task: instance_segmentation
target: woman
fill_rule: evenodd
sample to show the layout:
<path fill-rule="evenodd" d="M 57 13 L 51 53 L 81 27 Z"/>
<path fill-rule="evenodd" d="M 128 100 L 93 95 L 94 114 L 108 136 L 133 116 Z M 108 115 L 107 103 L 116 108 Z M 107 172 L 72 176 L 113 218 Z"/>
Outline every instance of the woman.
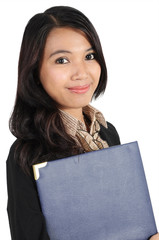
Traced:
<path fill-rule="evenodd" d="M 14 109 L 10 121 L 10 130 L 17 139 L 11 148 L 8 158 L 7 163 L 8 201 L 8 212 L 12 239 L 20 240 L 25 239 L 32 240 L 49 240 L 46 228 L 44 217 L 41 211 L 40 205 L 32 171 L 32 165 L 39 162 L 51 160 L 95 150 L 115 145 L 120 144 L 119 136 L 113 125 L 105 121 L 103 115 L 97 110 L 89 105 L 92 97 L 96 98 L 105 91 L 107 79 L 107 72 L 102 50 L 98 36 L 94 28 L 90 22 L 82 13 L 75 9 L 68 7 L 53 7 L 40 14 L 35 15 L 28 23 L 25 30 L 22 43 L 19 61 L 17 94 Z"/>

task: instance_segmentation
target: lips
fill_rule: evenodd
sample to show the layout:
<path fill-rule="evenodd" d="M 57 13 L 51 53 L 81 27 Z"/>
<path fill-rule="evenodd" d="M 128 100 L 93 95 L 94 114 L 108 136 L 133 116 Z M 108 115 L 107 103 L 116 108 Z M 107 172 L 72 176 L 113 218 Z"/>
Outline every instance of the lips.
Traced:
<path fill-rule="evenodd" d="M 85 93 L 89 90 L 90 86 L 91 85 L 87 84 L 82 86 L 77 86 L 69 88 L 68 88 L 71 92 L 80 94 Z"/>

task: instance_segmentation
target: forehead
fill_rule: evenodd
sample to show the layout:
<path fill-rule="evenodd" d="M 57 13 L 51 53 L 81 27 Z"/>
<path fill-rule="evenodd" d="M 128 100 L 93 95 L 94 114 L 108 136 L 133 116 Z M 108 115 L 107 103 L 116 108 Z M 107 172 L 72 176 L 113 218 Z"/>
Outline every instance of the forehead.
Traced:
<path fill-rule="evenodd" d="M 80 30 L 71 28 L 63 27 L 65 28 L 56 28 L 52 30 L 51 31 L 48 36 L 46 41 L 45 48 L 46 51 L 51 49 L 53 52 L 53 50 L 62 49 L 72 50 L 76 51 L 77 49 L 80 50 L 80 49 L 83 50 L 90 47 L 91 45 L 88 40 L 85 34 L 85 33 Z"/>

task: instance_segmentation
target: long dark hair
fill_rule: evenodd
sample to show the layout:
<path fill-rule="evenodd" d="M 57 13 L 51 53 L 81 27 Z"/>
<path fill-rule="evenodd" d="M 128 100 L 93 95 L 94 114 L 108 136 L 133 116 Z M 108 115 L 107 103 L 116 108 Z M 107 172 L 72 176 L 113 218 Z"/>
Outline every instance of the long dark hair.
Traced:
<path fill-rule="evenodd" d="M 17 139 L 16 159 L 24 171 L 24 172 L 29 173 L 30 166 L 45 159 L 46 161 L 52 158 L 58 158 L 70 155 L 78 154 L 82 151 L 73 138 L 67 134 L 59 113 L 56 103 L 45 91 L 40 83 L 39 76 L 39 70 L 42 59 L 47 36 L 53 28 L 68 27 L 79 29 L 84 32 L 90 43 L 96 53 L 96 59 L 99 63 L 101 67 L 101 74 L 99 83 L 94 93 L 93 97 L 96 98 L 105 91 L 107 79 L 107 73 L 106 66 L 99 38 L 94 27 L 87 17 L 78 10 L 70 7 L 62 6 L 57 6 L 49 9 L 42 13 L 37 14 L 31 18 L 26 27 L 24 32 L 19 59 L 18 74 L 18 82 L 16 99 L 14 108 L 10 120 L 10 130 Z"/>

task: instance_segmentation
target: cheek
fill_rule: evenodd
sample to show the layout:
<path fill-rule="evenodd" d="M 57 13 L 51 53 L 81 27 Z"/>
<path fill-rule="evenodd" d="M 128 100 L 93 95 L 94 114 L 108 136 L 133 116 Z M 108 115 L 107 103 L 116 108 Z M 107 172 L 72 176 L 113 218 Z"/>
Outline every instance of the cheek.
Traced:
<path fill-rule="evenodd" d="M 41 75 L 40 76 L 41 82 L 42 84 L 45 89 L 45 90 L 50 91 L 54 89 L 58 90 L 60 86 L 61 87 L 64 86 L 66 81 L 67 77 L 66 73 L 62 72 L 61 70 L 55 69 L 48 69 L 44 71 L 41 71 Z M 49 88 L 52 87 L 54 88 Z"/>

